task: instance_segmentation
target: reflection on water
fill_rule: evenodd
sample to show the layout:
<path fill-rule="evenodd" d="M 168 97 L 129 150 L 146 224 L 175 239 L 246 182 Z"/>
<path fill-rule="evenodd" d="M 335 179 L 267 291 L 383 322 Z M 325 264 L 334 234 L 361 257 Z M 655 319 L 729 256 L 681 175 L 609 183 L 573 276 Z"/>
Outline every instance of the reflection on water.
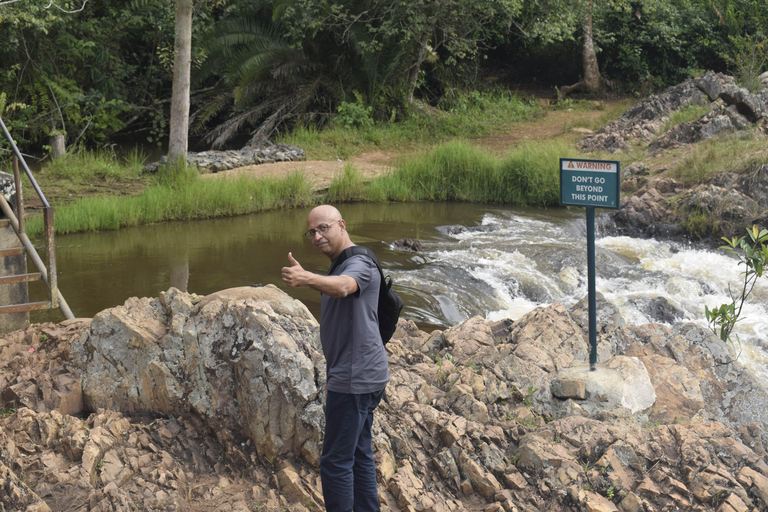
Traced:
<path fill-rule="evenodd" d="M 478 314 L 490 319 L 517 318 L 539 306 L 558 301 L 570 306 L 586 295 L 586 235 L 583 209 L 531 210 L 484 205 L 420 203 L 414 204 L 346 205 L 341 209 L 354 242 L 373 248 L 407 304 L 404 313 L 425 327 L 447 327 Z M 301 235 L 306 229 L 307 209 L 264 213 L 227 219 L 173 223 L 101 233 L 80 234 L 57 237 L 59 286 L 76 316 L 91 316 L 132 296 L 154 297 L 172 285 L 202 295 L 226 288 L 255 284 L 274 284 L 306 304 L 315 315 L 319 315 L 319 294 L 307 288 L 287 288 L 279 277 L 289 251 L 308 270 L 324 274 L 330 263 Z M 637 325 L 654 321 L 692 321 L 704 325 L 703 305 L 715 306 L 729 301 L 727 287 L 739 284 L 741 268 L 722 251 L 704 251 L 677 244 L 623 237 L 601 237 L 596 243 L 597 290 L 618 307 L 629 324 Z M 763 279 L 756 287 L 736 331 L 750 349 L 745 351 L 767 377 L 768 280 Z M 397 252 L 388 243 L 404 237 L 421 239 L 423 250 L 418 253 Z M 57 311 L 33 313 L 32 321 L 61 320 Z M 669 303 L 665 319 L 658 315 L 659 298 Z M 32 300 L 42 300 L 44 290 L 31 288 Z"/>

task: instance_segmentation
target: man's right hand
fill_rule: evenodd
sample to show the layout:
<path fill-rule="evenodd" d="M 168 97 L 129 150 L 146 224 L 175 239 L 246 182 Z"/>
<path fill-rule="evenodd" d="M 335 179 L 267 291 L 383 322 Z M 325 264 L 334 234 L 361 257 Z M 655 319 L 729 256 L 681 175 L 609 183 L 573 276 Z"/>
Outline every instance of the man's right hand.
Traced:
<path fill-rule="evenodd" d="M 306 279 L 306 272 L 297 260 L 293 259 L 292 253 L 288 252 L 288 258 L 290 266 L 284 267 L 282 269 L 282 279 L 288 286 L 293 287 L 301 286 L 307 284 Z"/>

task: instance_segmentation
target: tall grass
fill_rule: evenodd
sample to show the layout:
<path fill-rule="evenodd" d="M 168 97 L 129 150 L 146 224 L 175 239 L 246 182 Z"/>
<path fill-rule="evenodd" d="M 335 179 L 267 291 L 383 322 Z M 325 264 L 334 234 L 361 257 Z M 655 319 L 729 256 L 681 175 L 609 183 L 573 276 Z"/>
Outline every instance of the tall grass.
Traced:
<path fill-rule="evenodd" d="M 681 107 L 681 108 L 673 112 L 663 125 L 657 135 L 662 135 L 674 127 L 684 123 L 694 121 L 699 119 L 709 112 L 709 106 L 704 106 L 694 103 Z"/>
<path fill-rule="evenodd" d="M 254 179 L 246 177 L 231 179 L 187 179 L 176 182 L 165 181 L 146 188 L 140 195 L 127 197 L 103 196 L 85 198 L 57 209 L 55 221 L 56 232 L 61 234 L 82 231 L 105 230 L 169 220 L 187 220 L 237 215 L 254 212 L 287 207 L 298 207 L 312 204 L 313 198 L 312 184 L 300 173 L 293 173 L 282 179 Z M 42 233 L 42 218 L 33 216 L 26 224 L 28 236 Z"/>
<path fill-rule="evenodd" d="M 552 141 L 543 143 L 529 144 L 517 148 L 501 158 L 494 157 L 484 150 L 465 142 L 451 142 L 407 159 L 394 171 L 364 184 L 360 172 L 352 166 L 347 166 L 342 174 L 337 176 L 329 189 L 327 199 L 331 201 L 463 201 L 510 204 L 530 206 L 545 206 L 559 203 L 559 182 L 558 157 L 573 154 L 573 149 L 565 142 Z"/>

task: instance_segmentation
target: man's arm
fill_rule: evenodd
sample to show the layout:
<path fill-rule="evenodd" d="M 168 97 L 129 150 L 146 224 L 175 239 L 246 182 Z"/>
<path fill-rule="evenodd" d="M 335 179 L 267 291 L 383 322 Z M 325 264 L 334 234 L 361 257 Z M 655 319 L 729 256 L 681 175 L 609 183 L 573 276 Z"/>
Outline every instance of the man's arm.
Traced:
<path fill-rule="evenodd" d="M 289 287 L 308 286 L 330 297 L 339 298 L 343 298 L 358 291 L 358 285 L 356 280 L 350 276 L 346 275 L 332 276 L 324 276 L 307 271 L 293 258 L 291 253 L 288 254 L 290 266 L 282 267 L 282 279 Z"/>

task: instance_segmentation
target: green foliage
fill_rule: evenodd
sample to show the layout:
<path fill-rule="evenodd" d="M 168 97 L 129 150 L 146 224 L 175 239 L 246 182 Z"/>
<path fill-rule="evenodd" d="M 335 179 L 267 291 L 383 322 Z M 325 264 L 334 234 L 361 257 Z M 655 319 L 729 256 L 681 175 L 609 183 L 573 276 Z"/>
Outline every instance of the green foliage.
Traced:
<path fill-rule="evenodd" d="M 676 84 L 690 77 L 693 69 L 723 69 L 724 63 L 721 51 L 728 46 L 727 36 L 719 22 L 715 12 L 708 4 L 708 0 L 680 1 L 645 0 L 641 2 L 599 2 L 595 20 L 596 34 L 603 50 L 600 55 L 604 73 L 637 90 L 643 87 L 661 88 Z"/>
<path fill-rule="evenodd" d="M 16 413 L 16 409 L 14 408 L 10 408 L 0 407 L 0 419 L 3 419 L 8 417 Z"/>
<path fill-rule="evenodd" d="M 373 120 L 371 116 L 373 107 L 365 105 L 363 96 L 359 92 L 353 91 L 356 99 L 355 103 L 342 102 L 337 109 L 338 113 L 334 119 L 334 123 L 348 129 L 365 129 L 373 126 Z"/>
<path fill-rule="evenodd" d="M 743 306 L 753 289 L 758 279 L 762 276 L 768 261 L 768 229 L 760 230 L 756 225 L 747 230 L 747 236 L 735 237 L 731 239 L 723 237 L 726 244 L 720 247 L 738 258 L 738 264 L 745 266 L 742 285 L 735 296 L 731 291 L 731 302 L 710 309 L 705 305 L 705 315 L 711 330 L 723 341 L 728 341 L 732 343 L 731 334 L 737 322 L 739 321 Z"/>
<path fill-rule="evenodd" d="M 538 389 L 532 386 L 532 385 L 527 387 L 526 395 L 523 399 L 523 403 L 528 406 L 532 406 L 531 398 L 532 398 L 534 394 Z"/>
<path fill-rule="evenodd" d="M 765 68 L 766 62 L 768 62 L 768 39 L 752 34 L 748 34 L 743 36 L 730 36 L 730 39 L 733 44 L 734 51 L 733 55 L 729 55 L 727 59 L 730 65 L 734 66 L 734 75 L 739 83 L 744 87 L 754 93 L 758 92 L 761 86 L 758 78 Z"/>

